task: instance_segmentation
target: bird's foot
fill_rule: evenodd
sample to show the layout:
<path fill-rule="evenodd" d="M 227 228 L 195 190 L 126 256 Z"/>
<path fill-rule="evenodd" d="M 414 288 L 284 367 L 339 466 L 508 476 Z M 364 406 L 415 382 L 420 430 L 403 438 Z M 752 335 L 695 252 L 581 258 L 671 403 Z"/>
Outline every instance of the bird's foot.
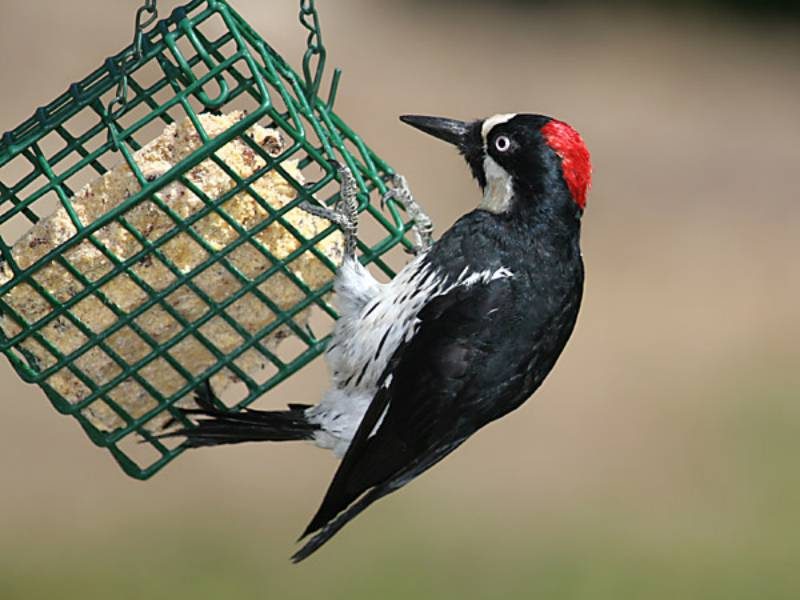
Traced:
<path fill-rule="evenodd" d="M 355 179 L 350 169 L 346 166 L 336 161 L 331 161 L 339 173 L 340 185 L 340 196 L 334 208 L 328 208 L 311 203 L 307 201 L 300 204 L 300 208 L 312 215 L 326 219 L 337 225 L 343 232 L 345 240 L 344 257 L 349 258 L 354 258 L 356 253 L 358 220 L 358 201 L 357 197 L 358 187 Z"/>
<path fill-rule="evenodd" d="M 392 182 L 392 186 L 381 199 L 382 208 L 391 199 L 395 200 L 409 216 L 413 223 L 412 229 L 415 239 L 413 253 L 418 255 L 429 250 L 433 242 L 433 223 L 431 219 L 413 197 L 405 177 L 399 174 L 394 174 Z"/>

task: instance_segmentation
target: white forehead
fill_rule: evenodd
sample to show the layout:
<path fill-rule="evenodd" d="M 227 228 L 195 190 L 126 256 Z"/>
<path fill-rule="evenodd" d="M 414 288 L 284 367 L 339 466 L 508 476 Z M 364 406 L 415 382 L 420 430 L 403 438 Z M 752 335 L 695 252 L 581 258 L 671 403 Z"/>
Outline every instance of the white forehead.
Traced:
<path fill-rule="evenodd" d="M 486 141 L 490 131 L 497 125 L 507 122 L 516 116 L 517 116 L 517 113 L 508 113 L 506 114 L 498 114 L 486 119 L 483 124 L 481 132 L 483 140 Z"/>

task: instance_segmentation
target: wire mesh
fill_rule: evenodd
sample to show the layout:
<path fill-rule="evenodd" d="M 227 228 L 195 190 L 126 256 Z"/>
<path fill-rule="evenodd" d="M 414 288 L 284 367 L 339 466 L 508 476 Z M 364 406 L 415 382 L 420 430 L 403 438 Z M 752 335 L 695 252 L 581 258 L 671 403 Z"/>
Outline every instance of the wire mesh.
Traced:
<path fill-rule="evenodd" d="M 76 418 L 94 443 L 108 449 L 128 475 L 146 480 L 184 451 L 184 446 L 155 437 L 168 419 L 185 420 L 177 406 L 210 377 L 243 383 L 230 408 L 243 408 L 294 374 L 322 352 L 336 312 L 329 302 L 336 262 L 319 248 L 338 232 L 330 225 L 309 238 L 288 215 L 304 199 L 333 204 L 338 197 L 337 173 L 330 163 L 333 158 L 351 167 L 358 183 L 362 225 L 372 234 L 358 243 L 363 262 L 393 277 L 385 255 L 397 247 L 411 247 L 404 235 L 410 226 L 392 202 L 385 216 L 377 206 L 393 171 L 331 109 L 338 73 L 328 100 L 318 99 L 319 77 L 315 77 L 312 88 L 223 0 L 195 0 L 176 10 L 140 37 L 141 53 L 131 65 L 132 45 L 106 61 L 103 66 L 1 139 L 0 146 L 0 347 L 22 379 L 40 386 L 58 411 Z M 191 152 L 155 175 L 142 169 L 136 155 L 168 127 L 196 138 Z M 90 183 L 119 169 L 120 163 L 128 166 L 131 186 L 125 199 L 90 219 L 77 198 Z M 67 231 L 52 248 L 29 232 L 59 210 Z M 258 190 L 265 176 L 288 186 L 290 201 L 278 207 Z M 227 182 L 219 195 L 210 195 L 193 175 L 211 169 Z M 278 257 L 264 240 L 277 227 L 292 239 L 289 250 Z M 252 132 L 258 127 L 278 130 L 284 141 L 278 148 L 265 148 Z M 310 260 L 326 274 L 318 285 L 310 285 L 297 265 Z M 225 156 L 233 143 L 254 167 L 245 174 Z M 232 126 L 209 133 L 209 116 L 237 113 Z M 170 199 L 177 189 L 197 200 L 196 209 L 182 212 Z M 262 216 L 246 222 L 232 208 L 246 202 Z M 308 324 L 310 311 L 326 324 L 312 332 Z M 124 102 L 116 102 L 122 72 L 127 86 Z M 92 270 L 78 260 L 79 256 L 93 256 Z M 276 299 L 274 291 L 288 289 L 288 298 Z M 156 332 L 153 323 L 170 323 Z M 199 360 L 183 360 L 189 351 Z M 252 321 L 260 310 L 267 317 Z M 219 344 L 220 331 L 229 343 Z M 115 241 L 126 239 L 123 251 Z"/>

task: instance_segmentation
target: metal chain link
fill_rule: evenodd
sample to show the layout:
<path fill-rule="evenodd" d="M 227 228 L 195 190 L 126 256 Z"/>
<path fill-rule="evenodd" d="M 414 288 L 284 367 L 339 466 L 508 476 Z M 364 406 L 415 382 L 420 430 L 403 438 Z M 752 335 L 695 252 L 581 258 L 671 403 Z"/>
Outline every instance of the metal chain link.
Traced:
<path fill-rule="evenodd" d="M 309 32 L 307 40 L 307 48 L 303 60 L 303 72 L 308 100 L 310 104 L 314 103 L 315 99 L 319 94 L 327 56 L 327 51 L 322 41 L 319 19 L 314 0 L 301 0 L 300 22 Z M 333 73 L 326 103 L 327 109 L 332 109 L 337 93 L 341 75 L 341 70 L 337 67 Z M 315 56 L 317 60 L 316 68 L 312 67 Z"/>
<path fill-rule="evenodd" d="M 109 103 L 106 109 L 106 115 L 110 129 L 113 121 L 128 104 L 128 73 L 134 65 L 138 63 L 143 57 L 143 47 L 145 30 L 158 18 L 157 0 L 146 0 L 137 10 L 135 18 L 134 37 L 132 46 L 120 57 L 121 76 L 117 86 L 115 96 Z M 114 130 L 109 130 L 109 138 L 114 140 Z"/>
<path fill-rule="evenodd" d="M 136 13 L 133 44 L 120 58 L 121 73 L 114 98 L 107 104 L 106 113 L 109 129 L 109 139 L 116 143 L 113 121 L 127 105 L 129 92 L 128 73 L 143 57 L 143 46 L 145 30 L 158 18 L 157 0 L 144 0 L 143 5 L 138 8 Z M 299 18 L 301 23 L 309 32 L 307 39 L 307 49 L 303 58 L 303 72 L 309 101 L 318 96 L 326 64 L 327 52 L 322 40 L 319 17 L 314 0 L 301 0 Z M 338 86 L 340 70 L 336 68 L 327 104 L 330 108 L 333 104 Z"/>
<path fill-rule="evenodd" d="M 301 24 L 309 31 L 307 42 L 307 49 L 303 58 L 303 70 L 308 96 L 312 98 L 318 95 L 327 56 L 327 52 L 322 41 L 319 19 L 314 0 L 300 0 L 301 7 L 299 16 Z M 317 59 L 316 68 L 312 64 L 315 58 Z"/>

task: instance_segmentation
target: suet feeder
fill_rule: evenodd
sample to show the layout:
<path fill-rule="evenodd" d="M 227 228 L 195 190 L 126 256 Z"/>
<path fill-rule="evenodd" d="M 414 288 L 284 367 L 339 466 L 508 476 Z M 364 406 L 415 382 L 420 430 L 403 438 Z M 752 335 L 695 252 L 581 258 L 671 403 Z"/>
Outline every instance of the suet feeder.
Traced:
<path fill-rule="evenodd" d="M 243 408 L 302 369 L 323 351 L 336 313 L 329 301 L 341 233 L 327 222 L 309 224 L 297 205 L 308 200 L 331 205 L 339 198 L 335 160 L 350 167 L 359 185 L 362 231 L 373 231 L 371 238 L 358 240 L 363 262 L 393 276 L 385 255 L 393 249 L 412 246 L 404 235 L 411 225 L 392 201 L 383 213 L 379 201 L 394 173 L 333 110 L 340 72 L 334 72 L 326 98 L 319 97 L 326 57 L 313 0 L 301 1 L 300 21 L 309 33 L 301 76 L 224 0 L 194 0 L 158 21 L 156 1 L 147 0 L 137 13 L 134 42 L 12 131 L 3 134 L 0 149 L 0 346 L 21 378 L 42 388 L 58 412 L 75 417 L 95 444 L 108 449 L 129 476 L 148 479 L 185 449 L 156 437 L 166 422 L 185 419 L 179 409 L 207 379 L 239 391 L 228 404 L 232 410 Z"/>

